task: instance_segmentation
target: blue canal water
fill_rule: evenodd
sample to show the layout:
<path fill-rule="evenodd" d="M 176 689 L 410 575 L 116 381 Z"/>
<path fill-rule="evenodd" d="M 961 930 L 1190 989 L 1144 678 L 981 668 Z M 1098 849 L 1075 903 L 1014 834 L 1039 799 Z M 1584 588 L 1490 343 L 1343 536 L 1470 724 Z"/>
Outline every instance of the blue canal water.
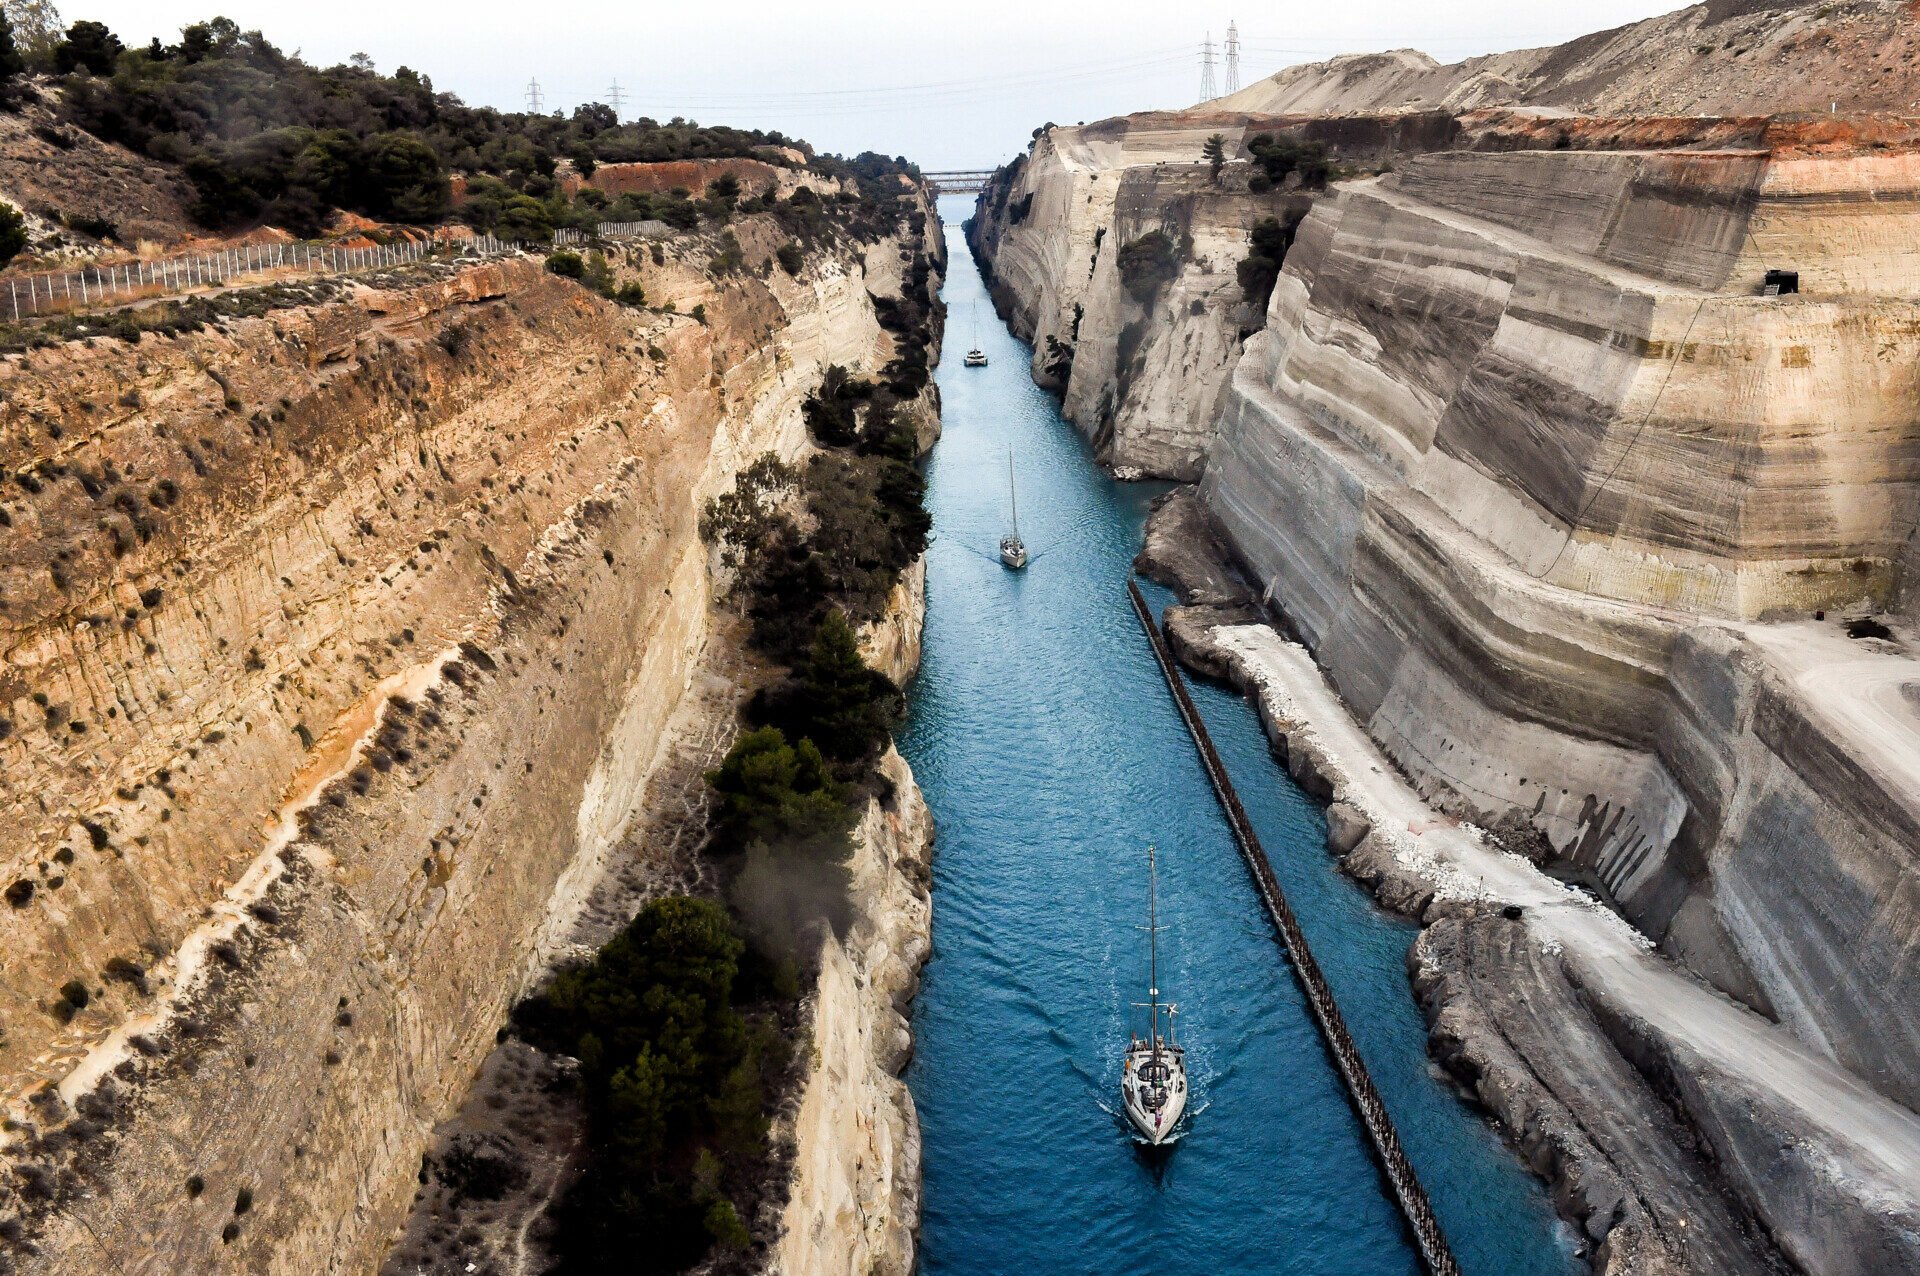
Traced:
<path fill-rule="evenodd" d="M 918 1047 L 908 1078 L 922 1117 L 925 1180 L 922 1270 L 931 1273 L 1417 1273 L 1418 1266 L 1123 592 L 1149 503 L 1165 485 L 1114 483 L 1027 373 L 1029 351 L 996 322 L 957 228 L 967 205 L 949 199 L 949 341 L 938 373 L 946 430 L 927 467 L 934 524 L 924 662 L 901 741 L 938 822 L 933 955 L 914 1009 Z M 1228 691 L 1202 684 L 1193 691 L 1466 1271 L 1477 1276 L 1555 1276 L 1581 1269 L 1543 1191 L 1494 1132 L 1431 1073 L 1403 964 L 1414 927 L 1379 910 L 1329 859 L 1321 811 L 1273 764 L 1253 709 Z M 1163 990 L 1177 1002 L 1195 1089 L 1189 1134 L 1161 1164 L 1142 1158 L 1114 1112 L 1130 1003 L 1144 994 L 1145 845 L 1159 846 Z M 1008 518 L 1008 449 L 1017 464 L 1020 526 L 1034 557 L 1024 574 L 1005 572 L 994 553 Z M 961 367 L 975 316 L 989 368 Z"/>

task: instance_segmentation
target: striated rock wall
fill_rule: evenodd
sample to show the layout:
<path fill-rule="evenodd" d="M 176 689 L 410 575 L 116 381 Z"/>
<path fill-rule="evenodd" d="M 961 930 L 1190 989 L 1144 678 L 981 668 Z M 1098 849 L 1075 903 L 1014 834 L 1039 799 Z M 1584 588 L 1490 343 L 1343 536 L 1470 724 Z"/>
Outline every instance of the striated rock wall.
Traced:
<path fill-rule="evenodd" d="M 1123 408 L 1102 428 L 1084 392 L 1128 303 L 1093 247 L 1104 225 L 1139 227 L 1192 206 L 1199 139 L 1232 116 L 1145 116 L 1050 132 L 982 198 L 973 237 L 1015 319 L 1040 345 L 1072 315 L 1081 334 L 1065 397 L 1116 462 L 1179 475 L 1204 448 L 1204 501 L 1241 558 L 1399 763 L 1435 798 L 1493 823 L 1511 810 L 1530 839 L 1706 976 L 1911 1100 L 1920 1094 L 1920 1049 L 1899 974 L 1910 941 L 1903 908 L 1920 746 L 1903 643 L 1845 638 L 1836 618 L 1910 606 L 1920 491 L 1913 203 L 1920 162 L 1911 128 L 1898 121 L 1551 120 L 1491 110 L 1455 119 L 1354 117 L 1287 124 L 1357 162 L 1391 163 L 1389 174 L 1337 183 L 1304 220 L 1261 327 L 1218 373 L 1162 360 L 1171 350 L 1213 350 L 1178 304 L 1153 311 Z M 1772 267 L 1799 271 L 1798 295 L 1758 295 Z M 1130 415 L 1124 405 L 1185 404 L 1187 417 Z"/>
<path fill-rule="evenodd" d="M 633 815 L 711 620 L 697 510 L 752 455 L 804 446 L 799 406 L 827 363 L 874 369 L 890 355 L 859 255 L 819 255 L 802 273 L 710 279 L 702 268 L 715 247 L 695 237 L 659 266 L 634 258 L 649 294 L 703 301 L 708 322 L 612 306 L 526 262 L 467 268 L 139 345 L 75 343 L 6 360 L 0 572 L 6 881 L 18 883 L 0 917 L 13 1202 L 40 1229 L 36 1246 L 9 1255 L 22 1271 L 371 1271 L 405 1210 L 431 1126 L 463 1097 L 509 1003 L 561 942 Z M 751 267 L 779 241 L 737 224 Z"/>
<path fill-rule="evenodd" d="M 1920 1118 L 1775 1024 L 1707 989 L 1596 901 L 1502 848 L 1487 834 L 1433 811 L 1339 700 L 1305 650 L 1262 625 L 1190 626 L 1186 641 L 1254 699 L 1279 757 L 1304 787 L 1328 802 L 1328 848 L 1384 901 L 1427 925 L 1407 959 L 1414 987 L 1431 1020 L 1433 1053 L 1501 1122 L 1590 1242 L 1596 1271 L 1607 1273 L 1807 1272 L 1860 1274 L 1909 1270 L 1920 1258 Z"/>
<path fill-rule="evenodd" d="M 1297 219 L 1317 196 L 1293 183 L 1257 194 L 1249 186 L 1255 170 L 1246 158 L 1245 140 L 1264 132 L 1293 132 L 1321 141 L 1348 163 L 1379 167 L 1403 152 L 1448 144 L 1459 132 L 1452 118 L 1435 114 L 1331 121 L 1213 112 L 1151 112 L 1087 125 L 1051 127 L 1036 139 L 1029 153 L 996 175 L 983 192 L 967 230 L 976 257 L 986 270 L 996 305 L 1018 336 L 1032 343 L 1034 380 L 1062 394 L 1062 413 L 1093 440 L 1102 460 L 1122 473 L 1191 480 L 1204 468 L 1230 373 L 1246 338 L 1263 319 L 1246 300 L 1236 274 L 1255 225 L 1266 218 Z M 1179 264 L 1175 277 L 1145 303 L 1127 292 L 1117 263 L 1122 247 L 1153 231 L 1165 232 L 1178 246 Z M 1202 146 L 1217 132 L 1230 159 L 1216 181 L 1201 158 Z"/>
<path fill-rule="evenodd" d="M 1146 124 L 1136 120 L 1046 131 L 1023 163 L 1002 173 L 984 192 L 969 230 L 977 257 L 989 264 L 992 295 L 1016 333 L 1032 343 L 1035 380 L 1063 394 L 1063 413 L 1093 439 L 1103 461 L 1112 466 L 1189 479 L 1197 477 L 1210 438 L 1217 397 L 1237 348 L 1237 329 L 1251 321 L 1234 275 L 1254 223 L 1285 205 L 1286 196 L 1250 196 L 1243 171 L 1229 187 L 1215 187 L 1197 159 L 1212 126 L 1173 119 Z M 1147 306 L 1126 294 L 1116 263 L 1124 245 L 1157 229 L 1185 246 L 1180 274 Z"/>
<path fill-rule="evenodd" d="M 1502 845 L 1600 898 L 1717 992 L 1688 1003 L 1728 1028 L 1702 1040 L 1639 999 L 1669 996 L 1652 982 L 1604 979 L 1611 957 L 1569 972 L 1480 922 L 1426 942 L 1452 964 L 1423 983 L 1437 1013 L 1511 1030 L 1499 1050 L 1480 1037 L 1465 1071 L 1516 1055 L 1533 1077 L 1502 1106 L 1525 1143 L 1551 1098 L 1587 1085 L 1628 1107 L 1672 1104 L 1685 1125 L 1636 1148 L 1582 1129 L 1590 1147 L 1561 1201 L 1598 1236 L 1640 1208 L 1646 1237 L 1664 1233 L 1658 1197 L 1732 1191 L 1735 1206 L 1708 1247 L 1620 1238 L 1620 1269 L 1722 1270 L 1755 1243 L 1812 1272 L 1908 1263 L 1910 1202 L 1885 1213 L 1875 1203 L 1913 1149 L 1862 1148 L 1856 1127 L 1920 1105 L 1920 1009 L 1908 971 L 1917 934 L 1911 886 L 1920 836 L 1920 651 L 1912 624 L 1920 541 L 1920 328 L 1913 324 L 1920 155 L 1910 119 L 1600 118 L 1489 110 L 1449 116 L 1258 117 L 1211 109 L 1052 130 L 984 195 L 973 235 L 1005 305 L 1041 346 L 1075 304 L 1094 314 L 1092 244 L 1128 189 L 1159 191 L 1131 225 L 1185 208 L 1173 168 L 1197 169 L 1200 137 L 1272 128 L 1326 143 L 1349 174 L 1313 199 L 1269 304 L 1223 377 L 1165 362 L 1130 397 L 1211 405 L 1212 420 L 1149 424 L 1169 450 L 1204 438 L 1200 502 L 1266 605 L 1305 645 L 1382 756 L 1435 808 L 1495 830 Z M 1767 1019 L 1792 1053 L 1852 1096 L 1809 1124 L 1792 1086 L 1735 1065 Z M 1565 975 L 1596 1016 L 1590 1064 L 1569 1063 L 1571 1036 L 1527 1032 L 1527 993 Z M 1240 605 L 1230 590 L 1169 625 L 1200 668 L 1231 673 L 1227 654 L 1197 636 Z M 1422 913 L 1422 872 L 1378 870 L 1365 870 Z M 1159 309 L 1139 346 L 1201 344 Z M 1171 524 L 1148 542 L 1150 567 L 1194 539 Z M 1664 1185 L 1634 1206 L 1618 1199 L 1642 1168 Z M 1763 296 L 1766 271 L 1798 271 L 1799 293 Z M 1072 374 L 1097 353 L 1083 334 Z M 1597 1164 L 1631 1167 L 1612 1187 Z"/>
<path fill-rule="evenodd" d="M 1904 202 L 1864 204 L 1853 192 L 1913 188 L 1912 155 L 1810 156 L 1741 152 L 1437 154 L 1410 159 L 1390 177 L 1345 184 L 1305 222 L 1260 332 L 1235 370 L 1202 494 L 1247 564 L 1399 766 L 1432 794 L 1489 822 L 1519 810 L 1557 857 L 1698 970 L 1910 1103 L 1920 1096 L 1920 1041 L 1900 968 L 1912 936 L 1898 904 L 1911 863 L 1916 722 L 1887 689 L 1913 677 L 1899 643 L 1870 651 L 1831 624 L 1778 625 L 1777 619 L 1891 607 L 1920 504 L 1914 397 L 1920 350 L 1910 318 L 1913 220 Z M 1782 299 L 1754 296 L 1768 263 L 1800 267 L 1803 293 Z M 1876 660 L 1882 690 L 1822 670 Z M 1892 737 L 1862 728 L 1891 718 Z"/>

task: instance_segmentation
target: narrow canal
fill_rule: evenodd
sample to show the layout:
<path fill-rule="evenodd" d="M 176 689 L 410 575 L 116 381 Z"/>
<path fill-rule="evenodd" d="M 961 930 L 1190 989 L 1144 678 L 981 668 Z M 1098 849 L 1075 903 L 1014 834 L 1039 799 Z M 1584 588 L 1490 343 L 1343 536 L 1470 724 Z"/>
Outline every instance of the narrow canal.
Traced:
<path fill-rule="evenodd" d="M 935 526 L 924 661 L 901 742 L 938 821 L 933 955 L 914 1010 L 918 1047 L 908 1078 L 921 1113 L 926 1176 L 921 1268 L 928 1273 L 1414 1273 L 1419 1268 L 1123 592 L 1149 502 L 1165 485 L 1114 483 L 1027 373 L 1029 352 L 996 321 L 958 229 L 971 201 L 943 199 L 951 259 L 947 348 L 938 371 L 946 430 L 927 467 Z M 1378 910 L 1324 852 L 1322 813 L 1271 761 L 1254 711 L 1229 691 L 1196 685 L 1195 697 L 1466 1271 L 1477 1276 L 1556 1276 L 1581 1269 L 1544 1193 L 1492 1130 L 1431 1073 L 1402 962 L 1414 928 Z M 1188 1136 L 1159 1166 L 1137 1155 L 1115 1113 L 1121 1048 L 1144 981 L 1145 846 L 1159 845 L 1163 988 L 1177 1003 L 1195 1085 Z M 1018 466 L 1020 526 L 1034 557 L 1024 574 L 1004 571 L 993 553 L 1006 522 L 1008 450 Z M 962 367 L 975 318 L 989 368 Z"/>

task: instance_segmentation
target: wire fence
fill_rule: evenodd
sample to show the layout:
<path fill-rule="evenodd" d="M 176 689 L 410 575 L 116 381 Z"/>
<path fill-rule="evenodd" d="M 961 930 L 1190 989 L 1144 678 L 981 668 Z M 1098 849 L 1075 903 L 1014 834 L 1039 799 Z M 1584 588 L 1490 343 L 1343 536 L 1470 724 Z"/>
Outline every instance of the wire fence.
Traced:
<path fill-rule="evenodd" d="M 1371 1079 L 1327 981 L 1321 971 L 1195 705 L 1188 694 L 1149 607 L 1135 582 L 1126 582 L 1130 598 L 1182 718 L 1195 743 L 1203 765 L 1307 1001 L 1308 1007 L 1368 1138 L 1393 1197 L 1413 1235 L 1424 1267 L 1433 1276 L 1461 1276 L 1423 1186 L 1406 1154 L 1384 1102 Z"/>
<path fill-rule="evenodd" d="M 671 234 L 673 229 L 661 219 L 626 222 L 603 222 L 598 224 L 592 232 L 571 228 L 563 228 L 555 232 L 554 242 L 557 247 L 572 247 L 583 246 L 595 240 L 638 238 L 646 239 L 663 238 Z"/>
<path fill-rule="evenodd" d="M 439 256 L 496 256 L 523 250 L 527 246 L 482 234 L 469 239 L 436 243 L 425 239 L 356 247 L 309 241 L 234 246 L 210 252 L 103 265 L 89 265 L 75 271 L 30 274 L 6 279 L 6 292 L 0 292 L 0 315 L 9 314 L 14 321 L 226 286 L 239 279 L 284 275 L 342 274 L 362 270 L 387 268 Z"/>

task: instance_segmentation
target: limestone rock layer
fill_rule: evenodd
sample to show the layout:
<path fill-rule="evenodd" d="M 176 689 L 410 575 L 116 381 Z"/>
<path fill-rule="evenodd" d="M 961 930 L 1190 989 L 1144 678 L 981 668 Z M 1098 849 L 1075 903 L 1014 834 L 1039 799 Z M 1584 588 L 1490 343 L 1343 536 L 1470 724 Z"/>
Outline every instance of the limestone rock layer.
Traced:
<path fill-rule="evenodd" d="M 556 953 L 635 814 L 711 624 L 707 552 L 697 532 L 700 506 L 756 454 L 806 446 L 799 406 L 828 363 L 875 370 L 893 355 L 868 293 L 892 290 L 923 235 L 813 254 L 799 277 L 757 269 L 781 237 L 749 220 L 735 227 L 754 273 L 715 281 L 702 268 L 714 245 L 675 245 L 662 263 L 633 258 L 650 297 L 704 304 L 705 321 L 613 305 L 525 260 L 411 275 L 179 336 L 73 342 L 0 362 L 7 423 L 0 433 L 0 644 L 5 882 L 0 999 L 14 1204 L 42 1229 L 19 1269 L 58 1272 L 373 1271 L 406 1210 L 430 1131 L 465 1095 L 509 1004 Z"/>
<path fill-rule="evenodd" d="M 1480 823 L 1617 909 L 1675 961 L 1899 1104 L 1920 1106 L 1920 1004 L 1911 975 L 1920 830 L 1920 675 L 1914 626 L 1920 513 L 1920 134 L 1904 119 L 1600 118 L 1502 111 L 1323 117 L 1254 115 L 1209 107 L 1049 130 L 983 194 L 972 238 L 1016 327 L 1036 342 L 1036 366 L 1068 324 L 1081 334 L 1065 388 L 1067 410 L 1120 467 L 1189 478 L 1262 600 L 1300 638 L 1384 753 L 1435 806 Z M 1190 295 L 1231 275 L 1235 237 L 1284 197 L 1311 201 L 1263 316 Z M 1323 142 L 1343 169 L 1326 191 L 1249 190 L 1247 139 L 1263 131 Z M 1149 302 L 1102 278 L 1105 245 L 1155 226 L 1190 227 L 1176 278 Z M 1134 379 L 1108 374 L 1099 334 L 1130 329 Z M 1699 1122 L 1725 1120 L 1724 1096 L 1705 1086 L 1690 1099 Z M 1223 134 L 1230 163 L 1216 181 L 1200 159 L 1201 141 Z M 1101 405 L 1089 413 L 1082 377 L 1108 377 Z M 1768 291 L 1769 271 L 1793 272 L 1798 290 Z"/>

